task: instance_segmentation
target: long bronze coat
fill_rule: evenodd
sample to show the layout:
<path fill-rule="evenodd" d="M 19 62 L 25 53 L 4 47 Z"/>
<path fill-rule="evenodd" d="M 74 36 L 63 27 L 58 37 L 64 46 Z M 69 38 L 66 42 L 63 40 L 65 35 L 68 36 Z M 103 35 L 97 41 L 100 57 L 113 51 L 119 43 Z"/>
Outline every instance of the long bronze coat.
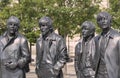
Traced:
<path fill-rule="evenodd" d="M 77 77 L 78 78 L 84 78 L 83 71 L 82 73 L 83 69 L 82 66 L 83 68 L 82 64 L 81 59 L 82 61 L 83 50 L 82 49 L 83 39 L 80 39 L 80 40 L 77 44 L 75 48 L 75 61 L 74 65 L 75 63 L 74 67 L 75 65 L 75 69 Z M 89 65 L 91 66 L 91 70 L 92 68 L 92 61 L 95 51 L 95 41 L 93 37 L 90 41 L 89 39 L 87 46 L 88 46 L 87 53 L 88 51 L 87 55 L 86 55 L 88 60 L 90 64 Z M 94 73 L 94 71 L 92 69 L 89 73 L 88 71 L 89 74 L 91 72 Z M 87 62 L 84 63 L 87 65 Z M 94 74 L 91 75 L 94 76 Z"/>
<path fill-rule="evenodd" d="M 120 33 L 119 33 L 116 31 L 112 29 L 109 31 L 109 34 L 107 38 L 108 38 L 105 45 L 105 51 L 104 49 L 105 53 L 104 57 L 107 70 L 109 78 L 120 78 Z M 96 37 L 97 46 L 96 50 L 97 49 L 96 53 L 95 54 L 94 62 L 94 66 L 97 66 L 95 67 L 96 73 L 97 76 L 98 66 L 99 68 L 100 54 L 100 46 L 103 46 L 101 45 L 100 44 L 101 40 L 100 35 Z"/>
<path fill-rule="evenodd" d="M 47 39 L 49 42 L 48 47 L 49 45 L 49 50 L 48 50 L 50 55 L 48 56 L 52 58 L 51 62 L 53 63 L 51 64 L 40 65 L 42 64 L 41 61 L 42 60 L 44 60 L 42 56 L 43 56 L 43 52 L 42 51 L 43 47 L 42 42 L 43 38 L 41 37 L 37 40 L 36 45 L 36 56 L 37 54 L 36 59 L 36 72 L 39 77 L 40 78 L 63 78 L 62 71 L 62 69 L 65 64 L 67 60 L 67 55 L 68 57 L 67 52 L 67 50 L 66 45 L 63 38 L 55 33 L 53 31 L 47 38 Z M 57 69 L 57 71 L 54 70 Z M 46 69 L 43 68 L 48 68 Z"/>
<path fill-rule="evenodd" d="M 28 64 L 29 61 L 30 63 L 30 55 L 28 46 L 26 38 L 22 35 L 18 33 L 17 34 L 15 37 L 7 41 L 7 37 L 5 36 L 7 36 L 6 32 L 1 36 L 0 37 L 0 78 L 25 78 L 25 71 L 24 67 Z M 5 63 L 6 61 L 10 61 L 8 60 L 14 61 L 15 59 L 16 63 L 20 62 L 17 66 L 16 68 L 12 69 L 6 68 Z"/>

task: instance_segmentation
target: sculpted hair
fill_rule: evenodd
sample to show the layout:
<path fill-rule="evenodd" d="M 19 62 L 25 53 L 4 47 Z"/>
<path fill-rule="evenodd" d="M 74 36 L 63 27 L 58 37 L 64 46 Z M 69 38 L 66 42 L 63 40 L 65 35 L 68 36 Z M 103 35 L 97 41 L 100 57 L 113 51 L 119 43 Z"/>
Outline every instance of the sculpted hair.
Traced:
<path fill-rule="evenodd" d="M 108 19 L 110 22 L 111 24 L 112 20 L 112 17 L 109 13 L 105 12 L 100 12 L 97 16 L 97 21 L 98 21 L 102 18 L 104 17 Z"/>
<path fill-rule="evenodd" d="M 89 28 L 93 31 L 95 31 L 95 24 L 93 22 L 89 21 L 86 21 L 82 23 L 81 27 L 83 27 L 87 25 L 88 27 L 89 25 Z"/>
<path fill-rule="evenodd" d="M 45 24 L 50 27 L 51 30 L 53 30 L 53 26 L 52 23 L 53 23 L 50 17 L 45 16 L 40 19 L 39 20 L 39 26 L 42 26 L 40 25 Z"/>
<path fill-rule="evenodd" d="M 20 21 L 17 17 L 13 16 L 9 17 L 9 19 L 7 21 L 7 26 L 9 23 L 10 22 L 14 20 L 17 24 L 18 27 L 20 27 Z"/>

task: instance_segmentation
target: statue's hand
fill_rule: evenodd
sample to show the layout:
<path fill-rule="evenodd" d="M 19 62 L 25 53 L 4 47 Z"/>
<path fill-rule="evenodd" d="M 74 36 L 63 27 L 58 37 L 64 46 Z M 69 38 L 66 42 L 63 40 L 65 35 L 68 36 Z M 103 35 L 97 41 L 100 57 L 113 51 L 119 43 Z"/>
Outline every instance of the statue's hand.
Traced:
<path fill-rule="evenodd" d="M 15 69 L 17 66 L 17 62 L 10 61 L 6 63 L 5 62 L 5 66 L 10 69 Z"/>
<path fill-rule="evenodd" d="M 55 69 L 52 70 L 54 70 L 54 74 L 57 76 L 59 74 L 59 70 Z"/>
<path fill-rule="evenodd" d="M 23 59 L 20 59 L 18 62 L 18 66 L 21 68 L 23 68 L 25 65 L 25 63 Z"/>

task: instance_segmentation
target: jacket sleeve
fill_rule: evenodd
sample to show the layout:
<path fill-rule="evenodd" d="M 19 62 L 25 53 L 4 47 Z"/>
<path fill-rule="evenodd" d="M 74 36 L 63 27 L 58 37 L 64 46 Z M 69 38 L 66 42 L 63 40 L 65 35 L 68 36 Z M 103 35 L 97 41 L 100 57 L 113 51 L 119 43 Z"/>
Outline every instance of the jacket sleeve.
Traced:
<path fill-rule="evenodd" d="M 54 66 L 55 71 L 56 70 L 60 70 L 65 64 L 67 61 L 68 56 L 67 52 L 67 48 L 65 42 L 63 38 L 62 37 L 59 41 L 57 47 L 58 45 L 57 50 L 58 48 L 57 52 L 58 51 L 57 57 L 57 61 L 55 65 Z"/>
<path fill-rule="evenodd" d="M 37 41 L 36 44 L 36 69 L 38 69 L 40 63 L 40 59 L 41 55 L 40 54 L 41 50 L 40 49 L 39 41 Z"/>
<path fill-rule="evenodd" d="M 100 57 L 99 46 L 98 48 L 99 44 L 99 40 L 100 36 L 99 35 L 95 37 L 94 38 L 94 43 L 95 41 L 94 46 L 95 46 L 93 50 L 95 51 L 92 51 L 92 58 L 91 62 L 93 70 L 95 71 L 97 67 L 99 58 Z"/>
<path fill-rule="evenodd" d="M 74 65 L 75 69 L 76 73 L 77 73 L 79 69 L 78 70 L 78 66 L 79 60 L 78 61 L 79 55 L 78 57 L 79 53 L 78 55 L 79 46 L 77 44 L 75 48 L 75 52 Z"/>
<path fill-rule="evenodd" d="M 24 68 L 23 67 L 31 62 L 31 54 L 29 50 L 27 39 L 23 38 L 21 38 L 21 43 L 20 48 L 21 56 L 19 60 L 18 61 L 18 65 L 20 68 Z"/>
<path fill-rule="evenodd" d="M 118 58 L 119 62 L 118 65 L 119 63 L 119 71 L 118 69 L 119 73 L 118 71 L 119 75 L 118 73 L 118 78 L 120 78 L 120 38 L 118 42 L 119 43 L 118 45 L 119 51 L 118 49 L 119 53 L 118 51 L 119 55 L 118 53 L 119 56 L 118 57 L 119 59 Z"/>
<path fill-rule="evenodd" d="M 74 64 L 75 70 L 77 77 L 77 78 L 81 78 L 80 77 L 82 78 L 82 76 L 79 66 L 80 66 L 80 61 L 81 55 L 80 51 L 81 47 L 80 48 L 81 43 L 80 42 L 76 45 L 75 49 L 75 53 Z"/>

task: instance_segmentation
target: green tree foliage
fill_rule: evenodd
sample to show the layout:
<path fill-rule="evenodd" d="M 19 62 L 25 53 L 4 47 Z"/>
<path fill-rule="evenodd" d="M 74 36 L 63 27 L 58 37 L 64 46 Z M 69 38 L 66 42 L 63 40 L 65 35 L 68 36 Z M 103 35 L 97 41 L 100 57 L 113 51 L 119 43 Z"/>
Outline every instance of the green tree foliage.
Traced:
<path fill-rule="evenodd" d="M 80 32 L 79 27 L 83 22 L 87 20 L 91 20 L 94 21 L 94 15 L 99 9 L 98 5 L 94 5 L 93 2 L 93 0 L 17 0 L 20 2 L 16 3 L 11 2 L 13 1 L 6 0 L 10 2 L 2 2 L 6 5 L 0 5 L 0 13 L 0 22 L 1 30 L 7 26 L 5 26 L 6 22 L 6 18 L 7 20 L 9 16 L 14 15 L 18 17 L 20 19 L 21 23 L 21 32 L 28 38 L 31 43 L 34 43 L 36 39 L 37 38 L 38 38 L 40 31 L 39 33 L 38 20 L 43 16 L 48 16 L 52 18 L 53 19 L 53 23 L 54 29 L 57 29 L 60 35 L 62 35 L 64 37 L 68 36 L 72 37 L 75 34 Z"/>
<path fill-rule="evenodd" d="M 120 0 L 109 0 L 110 4 L 110 8 L 108 9 L 111 14 L 113 17 L 113 23 L 112 23 L 114 28 L 120 30 Z"/>
<path fill-rule="evenodd" d="M 9 0 L 1 0 L 0 5 L 0 33 L 1 33 L 6 30 L 4 29 L 7 27 L 4 26 L 6 22 L 5 21 L 4 19 L 7 17 L 7 13 L 9 13 L 6 11 L 8 11 L 6 7 L 9 3 Z M 5 12 L 6 14 L 4 14 Z"/>
<path fill-rule="evenodd" d="M 94 14 L 99 10 L 98 7 L 99 9 L 98 5 L 94 5 L 93 2 L 93 0 L 49 0 L 51 1 L 45 0 L 39 0 L 41 1 L 37 0 L 39 1 L 38 7 L 40 12 L 39 13 L 43 13 L 44 15 L 49 16 L 53 19 L 54 24 L 54 28 L 57 29 L 58 29 L 59 34 L 63 36 L 63 37 L 70 36 L 72 37 L 74 34 L 81 32 L 79 30 L 81 23 L 85 21 L 86 20 L 94 20 L 92 19 L 96 20 L 94 18 Z M 43 14 L 39 14 L 41 15 Z"/>

